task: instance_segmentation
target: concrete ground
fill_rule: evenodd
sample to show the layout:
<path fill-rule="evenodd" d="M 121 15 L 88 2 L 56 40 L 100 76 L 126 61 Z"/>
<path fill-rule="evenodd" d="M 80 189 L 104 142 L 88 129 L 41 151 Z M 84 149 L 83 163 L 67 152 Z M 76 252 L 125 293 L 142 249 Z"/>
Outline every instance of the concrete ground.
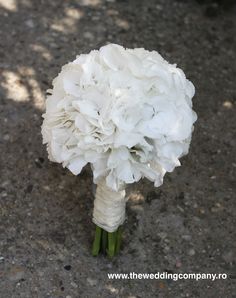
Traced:
<path fill-rule="evenodd" d="M 21 298 L 136 297 L 175 297 L 236 297 L 236 285 L 235 258 L 236 244 L 235 223 L 236 219 L 235 194 L 235 172 L 236 168 L 235 151 L 236 144 L 235 133 L 236 127 L 235 112 L 236 90 L 235 82 L 236 72 L 236 9 L 233 5 L 227 8 L 211 1 L 158 0 L 106 0 L 57 0 L 0 0 L 0 187 L 0 298 Z M 44 104 L 45 91 L 59 71 L 62 65 L 74 59 L 77 54 L 84 53 L 110 42 L 114 42 L 129 47 L 143 47 L 157 50 L 168 60 L 179 65 L 196 86 L 194 106 L 199 118 L 197 122 L 189 155 L 182 159 L 182 166 L 167 176 L 162 187 L 155 189 L 152 183 L 145 180 L 130 187 L 122 252 L 111 261 L 102 256 L 95 258 L 90 255 L 94 229 L 91 219 L 93 205 L 91 172 L 87 167 L 78 178 L 57 164 L 49 163 L 42 141 L 40 129 Z M 207 281 L 179 280 L 109 280 L 106 273 L 155 273 L 165 271 L 170 273 L 187 272 L 226 273 L 230 276 L 227 280 Z"/>

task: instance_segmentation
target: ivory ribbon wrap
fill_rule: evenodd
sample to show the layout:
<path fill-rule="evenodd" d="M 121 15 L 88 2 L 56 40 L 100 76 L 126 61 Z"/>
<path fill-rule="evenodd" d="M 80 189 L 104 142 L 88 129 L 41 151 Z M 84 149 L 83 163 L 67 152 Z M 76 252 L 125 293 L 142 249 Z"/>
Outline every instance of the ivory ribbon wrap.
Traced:
<path fill-rule="evenodd" d="M 102 179 L 97 185 L 95 196 L 94 204 L 93 217 L 93 221 L 95 224 L 108 232 L 112 232 L 116 231 L 119 226 L 122 225 L 125 219 L 125 211 L 126 203 L 125 194 L 125 190 L 118 191 L 114 191 L 107 187 L 105 180 L 106 179 Z"/>

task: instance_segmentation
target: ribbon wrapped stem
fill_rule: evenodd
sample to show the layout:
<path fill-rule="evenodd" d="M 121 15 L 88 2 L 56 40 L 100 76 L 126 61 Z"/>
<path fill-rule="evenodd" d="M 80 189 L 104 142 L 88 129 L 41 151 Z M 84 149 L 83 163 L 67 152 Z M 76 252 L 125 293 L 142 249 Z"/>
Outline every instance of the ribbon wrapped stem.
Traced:
<path fill-rule="evenodd" d="M 112 190 L 107 187 L 105 180 L 103 180 L 98 183 L 95 195 L 93 217 L 93 221 L 96 225 L 95 238 L 94 240 L 92 254 L 96 257 L 101 250 L 104 254 L 108 254 L 109 257 L 112 257 L 119 252 L 121 243 L 121 226 L 125 219 L 125 209 L 126 203 L 125 194 L 125 190 L 117 191 Z"/>

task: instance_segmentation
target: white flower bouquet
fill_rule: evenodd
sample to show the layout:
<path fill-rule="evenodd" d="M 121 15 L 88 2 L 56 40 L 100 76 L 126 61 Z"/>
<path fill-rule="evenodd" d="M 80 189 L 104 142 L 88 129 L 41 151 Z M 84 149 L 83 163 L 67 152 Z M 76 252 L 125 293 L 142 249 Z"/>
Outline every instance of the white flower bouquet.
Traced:
<path fill-rule="evenodd" d="M 125 219 L 125 188 L 126 184 L 134 183 L 145 177 L 154 182 L 155 188 L 163 184 L 163 178 L 166 172 L 172 172 L 175 167 L 180 165 L 179 158 L 188 153 L 194 123 L 197 118 L 196 114 L 192 109 L 192 100 L 195 90 L 193 85 L 185 76 L 182 70 L 164 60 L 156 51 L 148 51 L 142 48 L 132 49 L 127 49 L 115 44 L 110 44 L 84 55 L 80 55 L 72 62 L 65 65 L 53 82 L 53 87 L 46 101 L 46 112 L 43 116 L 44 120 L 42 125 L 43 143 L 47 145 L 48 154 L 50 160 L 60 163 L 74 174 L 78 175 L 86 164 L 90 163 L 93 173 L 93 178 L 97 186 L 94 204 L 93 221 L 96 225 L 96 230 L 93 248 L 93 255 L 97 255 L 102 248 L 110 257 L 119 251 L 121 234 L 120 227 Z"/>

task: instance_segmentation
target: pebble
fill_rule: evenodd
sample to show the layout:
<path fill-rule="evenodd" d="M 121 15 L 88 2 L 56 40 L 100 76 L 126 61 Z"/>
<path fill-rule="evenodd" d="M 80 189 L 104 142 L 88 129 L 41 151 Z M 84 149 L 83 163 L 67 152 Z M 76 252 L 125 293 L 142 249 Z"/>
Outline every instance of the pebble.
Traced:
<path fill-rule="evenodd" d="M 3 181 L 5 182 L 1 183 L 1 187 L 5 187 L 9 185 L 10 183 L 10 181 Z"/>
<path fill-rule="evenodd" d="M 180 268 L 182 265 L 182 263 L 178 260 L 175 265 L 177 267 L 175 268 Z"/>
<path fill-rule="evenodd" d="M 212 207 L 211 210 L 212 213 L 215 213 L 219 211 L 219 208 L 215 207 Z"/>
<path fill-rule="evenodd" d="M 194 249 L 190 249 L 188 252 L 188 255 L 191 256 L 195 255 L 195 250 Z"/>
<path fill-rule="evenodd" d="M 138 205 L 134 205 L 130 207 L 131 210 L 136 212 L 139 213 L 144 211 L 144 210 L 143 206 Z"/>
<path fill-rule="evenodd" d="M 184 210 L 181 206 L 177 205 L 177 207 L 183 214 L 184 212 Z"/>
<path fill-rule="evenodd" d="M 156 7 L 157 10 L 162 11 L 163 10 L 163 6 L 159 4 L 157 4 Z"/>
<path fill-rule="evenodd" d="M 94 38 L 94 35 L 90 32 L 85 32 L 84 35 L 85 38 L 91 40 L 95 39 Z"/>
<path fill-rule="evenodd" d="M 2 192 L 1 197 L 3 198 L 7 197 L 7 192 Z"/>
<path fill-rule="evenodd" d="M 6 133 L 3 137 L 4 142 L 5 141 L 9 141 L 10 140 L 10 136 L 7 134 Z"/>
<path fill-rule="evenodd" d="M 30 28 L 34 28 L 35 26 L 33 20 L 30 19 L 25 21 L 26 26 L 28 26 Z"/>
<path fill-rule="evenodd" d="M 98 6 L 100 4 L 100 0 L 82 0 L 81 3 L 81 5 L 88 6 Z"/>
<path fill-rule="evenodd" d="M 203 208 L 199 208 L 199 213 L 201 214 L 205 214 L 205 210 Z"/>
<path fill-rule="evenodd" d="M 54 49 L 59 47 L 57 43 L 53 42 L 50 42 L 50 47 L 53 48 L 54 48 Z"/>
<path fill-rule="evenodd" d="M 232 102 L 228 101 L 226 101 L 223 103 L 223 107 L 230 109 L 234 106 L 233 105 Z"/>
<path fill-rule="evenodd" d="M 87 281 L 90 286 L 96 286 L 97 284 L 97 280 L 95 279 L 87 278 Z"/>
<path fill-rule="evenodd" d="M 78 286 L 75 282 L 71 282 L 71 286 L 74 288 L 78 288 Z"/>
<path fill-rule="evenodd" d="M 111 16 L 115 16 L 119 14 L 120 13 L 116 10 L 112 9 L 108 9 L 107 12 L 108 15 Z"/>
<path fill-rule="evenodd" d="M 41 278 L 42 277 L 44 276 L 44 272 L 43 271 L 39 271 L 38 274 Z"/>
<path fill-rule="evenodd" d="M 128 22 L 125 20 L 121 19 L 117 19 L 116 21 L 116 25 L 122 29 L 126 31 L 129 30 L 130 26 Z"/>
<path fill-rule="evenodd" d="M 43 188 L 44 190 L 49 191 L 50 191 L 51 188 L 47 185 L 44 185 Z"/>
<path fill-rule="evenodd" d="M 171 249 L 170 248 L 169 246 L 165 246 L 164 249 L 165 252 L 167 252 Z"/>
<path fill-rule="evenodd" d="M 191 235 L 182 235 L 182 239 L 187 240 L 185 241 L 190 241 L 191 239 Z"/>
<path fill-rule="evenodd" d="M 108 263 L 106 266 L 106 268 L 110 269 L 114 267 L 113 266 L 112 263 Z"/>
<path fill-rule="evenodd" d="M 229 252 L 225 252 L 222 256 L 223 260 L 227 263 L 232 263 L 234 260 L 234 255 L 232 251 L 227 251 Z"/>
<path fill-rule="evenodd" d="M 161 233 L 158 233 L 158 235 L 161 239 L 165 239 L 167 237 L 167 233 L 163 232 L 159 232 Z"/>

